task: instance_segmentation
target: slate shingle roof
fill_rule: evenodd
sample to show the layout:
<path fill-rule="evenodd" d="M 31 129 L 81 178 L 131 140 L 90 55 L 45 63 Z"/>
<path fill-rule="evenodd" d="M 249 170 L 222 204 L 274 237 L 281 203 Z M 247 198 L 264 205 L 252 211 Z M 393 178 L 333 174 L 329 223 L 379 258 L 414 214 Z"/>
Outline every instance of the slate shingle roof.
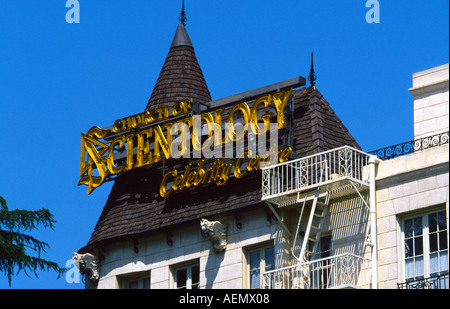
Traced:
<path fill-rule="evenodd" d="M 345 145 L 351 146 L 361 150 L 362 149 L 339 118 L 320 92 L 314 86 L 300 89 L 294 92 L 294 151 L 298 157 L 302 157 L 332 149 Z"/>
<path fill-rule="evenodd" d="M 172 106 L 179 102 L 192 98 L 195 101 L 206 103 L 212 101 L 210 93 L 198 62 L 190 39 L 183 25 L 179 24 L 170 49 L 145 110 L 149 110 L 164 106 Z"/>

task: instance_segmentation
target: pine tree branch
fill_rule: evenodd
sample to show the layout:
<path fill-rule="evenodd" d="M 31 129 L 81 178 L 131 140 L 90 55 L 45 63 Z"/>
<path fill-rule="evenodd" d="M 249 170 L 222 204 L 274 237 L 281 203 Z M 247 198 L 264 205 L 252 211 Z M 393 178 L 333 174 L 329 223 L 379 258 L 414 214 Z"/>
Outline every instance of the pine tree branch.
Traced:
<path fill-rule="evenodd" d="M 2 226 L 6 229 L 19 231 L 20 230 L 26 230 L 30 231 L 36 228 L 41 225 L 45 228 L 49 227 L 54 231 L 54 223 L 56 222 L 48 209 L 41 209 L 36 211 L 20 210 L 15 210 L 9 211 L 5 205 L 0 211 L 0 226 Z"/>
<path fill-rule="evenodd" d="M 20 246 L 25 246 L 37 252 L 39 256 L 41 252 L 46 252 L 45 249 L 50 247 L 48 243 L 38 240 L 31 236 L 21 233 L 10 231 L 5 231 L 0 229 L 0 241 L 3 237 L 4 241 L 5 241 L 13 245 Z"/>
<path fill-rule="evenodd" d="M 38 277 L 37 271 L 46 271 L 53 270 L 57 272 L 58 278 L 66 272 L 67 268 L 61 268 L 57 263 L 43 259 L 39 256 L 50 246 L 45 242 L 41 241 L 31 236 L 21 233 L 24 231 L 30 231 L 41 226 L 45 228 L 50 227 L 53 231 L 55 220 L 49 210 L 45 209 L 41 209 L 36 211 L 20 210 L 9 211 L 7 205 L 6 200 L 0 196 L 0 273 L 5 273 L 8 279 L 9 285 L 11 287 L 11 279 L 14 274 L 14 270 L 17 269 L 16 275 L 23 271 L 29 277 L 28 271 L 32 271 L 35 276 Z M 33 251 L 37 256 L 27 254 L 27 250 Z"/>

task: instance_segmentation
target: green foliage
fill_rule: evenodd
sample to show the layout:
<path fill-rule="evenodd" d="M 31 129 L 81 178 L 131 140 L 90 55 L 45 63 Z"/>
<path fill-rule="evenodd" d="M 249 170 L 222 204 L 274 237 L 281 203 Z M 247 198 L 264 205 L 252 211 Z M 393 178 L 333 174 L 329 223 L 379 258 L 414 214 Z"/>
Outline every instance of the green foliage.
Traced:
<path fill-rule="evenodd" d="M 11 286 L 11 280 L 16 268 L 18 275 L 22 269 L 28 277 L 31 270 L 37 278 L 38 276 L 37 271 L 46 271 L 53 270 L 58 273 L 58 278 L 63 275 L 66 269 L 59 267 L 57 263 L 43 259 L 39 256 L 50 246 L 46 243 L 38 240 L 24 233 L 32 231 L 40 226 L 54 230 L 54 223 L 56 222 L 48 209 L 41 209 L 36 211 L 20 210 L 9 210 L 5 199 L 0 196 L 0 273 L 4 273 L 8 278 L 9 286 Z M 28 255 L 26 250 L 34 252 L 34 255 Z"/>

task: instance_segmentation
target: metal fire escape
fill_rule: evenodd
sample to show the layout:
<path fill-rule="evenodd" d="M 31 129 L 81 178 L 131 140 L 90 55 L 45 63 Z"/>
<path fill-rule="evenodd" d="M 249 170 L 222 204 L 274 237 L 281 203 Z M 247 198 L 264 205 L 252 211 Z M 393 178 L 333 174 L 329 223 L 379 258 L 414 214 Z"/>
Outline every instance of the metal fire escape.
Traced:
<path fill-rule="evenodd" d="M 339 261 L 333 261 L 317 259 L 320 249 L 320 239 L 330 200 L 357 192 L 366 208 L 371 209 L 362 195 L 370 189 L 369 178 L 369 171 L 370 155 L 347 145 L 329 151 L 263 168 L 262 173 L 262 198 L 278 218 L 289 238 L 293 238 L 291 252 L 296 261 L 295 265 L 272 271 L 264 274 L 264 283 L 266 288 L 296 288 L 333 287 L 347 285 L 356 286 L 357 282 L 344 282 L 339 279 L 330 277 L 336 275 L 349 277 L 349 274 L 344 275 L 341 269 L 337 270 L 336 265 L 356 264 L 361 265 L 362 258 L 351 253 L 341 256 Z M 296 208 L 300 214 L 294 236 L 280 218 L 275 208 L 281 209 Z M 313 274 L 321 274 L 321 285 L 312 279 Z M 298 256 L 295 253 L 295 248 L 300 248 Z M 306 222 L 306 226 L 301 229 L 300 225 Z M 375 221 L 375 217 L 371 216 L 371 221 Z M 370 233 L 374 232 L 373 224 Z M 375 195 L 374 191 L 369 193 Z"/>
<path fill-rule="evenodd" d="M 300 255 L 297 257 L 294 255 L 298 262 L 306 261 L 312 259 L 315 254 L 318 250 L 318 245 L 320 240 L 323 223 L 328 209 L 329 197 L 328 193 L 320 194 L 320 190 L 315 190 L 314 196 L 311 207 L 306 230 L 303 237 L 303 241 L 301 246 Z M 299 235 L 300 226 L 305 209 L 307 198 L 303 198 L 303 203 L 298 221 L 295 237 L 293 244 L 295 245 L 297 236 Z M 313 244 L 312 248 L 307 247 L 309 243 Z"/>

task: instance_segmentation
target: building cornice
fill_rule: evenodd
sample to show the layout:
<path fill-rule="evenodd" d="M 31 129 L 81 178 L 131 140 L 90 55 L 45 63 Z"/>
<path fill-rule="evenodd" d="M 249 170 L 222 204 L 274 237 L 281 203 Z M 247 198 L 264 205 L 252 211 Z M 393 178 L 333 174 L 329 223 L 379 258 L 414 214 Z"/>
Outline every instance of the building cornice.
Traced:
<path fill-rule="evenodd" d="M 435 83 L 423 86 L 408 89 L 410 93 L 414 96 L 418 96 L 424 94 L 439 90 L 449 88 L 449 80 L 447 79 L 448 80 L 443 80 Z"/>

